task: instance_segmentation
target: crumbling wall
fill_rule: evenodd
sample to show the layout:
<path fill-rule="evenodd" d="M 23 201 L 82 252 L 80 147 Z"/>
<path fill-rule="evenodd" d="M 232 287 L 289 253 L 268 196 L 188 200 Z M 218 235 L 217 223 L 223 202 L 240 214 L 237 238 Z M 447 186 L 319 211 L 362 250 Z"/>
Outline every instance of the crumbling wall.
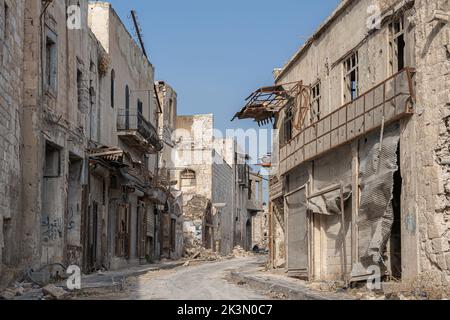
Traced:
<path fill-rule="evenodd" d="M 10 280 L 20 260 L 20 244 L 21 240 L 19 228 L 20 224 L 20 201 L 21 185 L 20 136 L 22 128 L 19 120 L 20 112 L 22 107 L 23 79 L 24 18 L 25 1 L 7 0 L 0 0 L 0 160 L 0 271 L 0 288 Z"/>
<path fill-rule="evenodd" d="M 450 66 L 450 23 L 437 20 L 428 22 L 436 9 L 450 14 L 450 2 L 445 0 L 417 0 L 414 5 L 415 13 L 411 20 L 415 27 L 414 35 L 416 42 L 415 50 L 417 74 L 416 80 L 417 98 L 417 115 L 406 127 L 406 135 L 404 141 L 410 144 L 414 142 L 413 154 L 410 160 L 410 169 L 415 171 L 418 176 L 408 183 L 415 183 L 415 211 L 411 210 L 406 218 L 401 233 L 412 234 L 418 232 L 420 238 L 412 243 L 420 252 L 419 259 L 412 260 L 420 273 L 430 273 L 434 275 L 438 283 L 445 286 L 450 286 L 450 175 L 450 151 L 448 147 L 450 140 L 450 78 L 449 74 Z"/>
<path fill-rule="evenodd" d="M 204 222 L 206 217 L 211 209 L 211 201 L 206 197 L 199 195 L 193 195 L 190 199 L 186 201 L 183 207 L 184 223 L 184 228 L 185 246 L 198 246 L 202 244 Z"/>

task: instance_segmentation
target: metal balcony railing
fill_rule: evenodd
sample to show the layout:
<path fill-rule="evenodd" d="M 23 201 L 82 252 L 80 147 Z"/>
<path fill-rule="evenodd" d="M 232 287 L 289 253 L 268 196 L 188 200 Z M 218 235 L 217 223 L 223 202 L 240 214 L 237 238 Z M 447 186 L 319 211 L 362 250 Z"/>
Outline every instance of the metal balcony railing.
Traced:
<path fill-rule="evenodd" d="M 406 68 L 386 79 L 359 96 L 354 101 L 349 102 L 301 130 L 288 142 L 280 147 L 280 174 L 284 175 L 303 162 L 312 160 L 338 147 L 363 136 L 368 133 L 403 117 L 413 114 L 415 95 L 413 81 L 415 70 L 407 66 Z"/>
<path fill-rule="evenodd" d="M 138 112 L 125 109 L 119 109 L 117 117 L 117 130 L 124 135 L 128 134 L 135 137 L 137 132 L 155 151 L 162 151 L 163 145 L 154 126 L 147 120 L 146 120 L 142 114 Z"/>

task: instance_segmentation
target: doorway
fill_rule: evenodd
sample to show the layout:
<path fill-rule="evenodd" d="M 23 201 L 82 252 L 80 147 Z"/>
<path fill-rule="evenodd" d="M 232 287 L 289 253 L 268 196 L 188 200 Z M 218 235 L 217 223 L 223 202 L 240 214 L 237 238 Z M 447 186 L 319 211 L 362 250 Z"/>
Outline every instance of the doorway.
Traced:
<path fill-rule="evenodd" d="M 394 173 L 394 183 L 392 205 L 393 210 L 394 218 L 390 240 L 390 262 L 391 276 L 396 279 L 400 280 L 402 272 L 401 253 L 401 203 L 402 183 L 402 179 L 400 167 L 400 143 L 397 149 L 397 164 L 399 169 Z"/>

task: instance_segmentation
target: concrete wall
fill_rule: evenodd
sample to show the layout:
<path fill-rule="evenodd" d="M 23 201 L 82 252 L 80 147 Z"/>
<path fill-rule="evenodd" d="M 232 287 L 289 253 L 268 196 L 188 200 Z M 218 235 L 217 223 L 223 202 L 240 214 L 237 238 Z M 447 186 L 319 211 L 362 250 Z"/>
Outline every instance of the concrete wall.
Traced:
<path fill-rule="evenodd" d="M 21 213 L 20 206 L 21 184 L 20 137 L 21 131 L 20 116 L 23 100 L 23 80 L 24 12 L 25 6 L 24 1 L 1 0 L 0 5 L 0 160 L 0 271 L 0 287 L 11 279 L 14 274 L 14 270 L 21 260 L 20 249 L 20 227 Z"/>
<path fill-rule="evenodd" d="M 405 168 L 412 173 L 408 176 L 404 186 L 406 193 L 405 199 L 407 203 L 416 203 L 405 206 L 402 210 L 406 210 L 405 222 L 402 226 L 402 231 L 407 237 L 407 246 L 411 246 L 416 251 L 411 253 L 414 271 L 425 276 L 429 273 L 437 284 L 450 285 L 450 215 L 449 163 L 450 155 L 448 147 L 449 137 L 449 115 L 450 97 L 449 93 L 450 81 L 449 73 L 450 67 L 450 25 L 437 22 L 427 23 L 434 10 L 441 10 L 450 13 L 450 1 L 438 1 L 418 0 L 415 4 L 414 26 L 412 34 L 415 40 L 414 54 L 417 71 L 416 81 L 417 97 L 416 115 L 407 123 L 403 123 L 404 132 L 401 143 L 407 147 L 402 152 Z"/>
<path fill-rule="evenodd" d="M 147 167 L 152 175 L 156 174 L 158 158 L 157 154 L 147 154 L 131 146 L 119 137 L 117 125 L 117 120 L 123 113 L 126 103 L 126 87 L 129 87 L 129 106 L 130 114 L 137 114 L 138 100 L 142 103 L 142 114 L 156 129 L 158 108 L 154 98 L 154 69 L 109 3 L 103 2 L 98 2 L 89 4 L 89 11 L 88 24 L 95 36 L 105 49 L 109 63 L 107 72 L 102 83 L 100 105 L 97 134 L 94 143 L 99 146 L 117 146 L 129 154 L 134 162 L 147 163 Z M 121 204 L 116 199 L 121 199 L 130 206 L 130 231 L 131 243 L 129 260 L 114 256 L 115 249 L 113 244 L 110 248 L 109 254 L 111 263 L 111 268 L 115 269 L 140 263 L 137 248 L 139 232 L 136 226 L 139 222 L 138 210 L 139 202 L 143 194 L 138 193 L 134 194 L 120 195 L 110 201 L 108 218 L 111 222 L 109 239 L 114 243 L 114 224 L 117 212 L 117 205 Z M 111 82 L 114 77 L 114 91 L 111 95 L 112 86 Z M 146 206 L 154 206 L 151 202 Z M 120 194 L 119 189 L 114 192 Z"/>

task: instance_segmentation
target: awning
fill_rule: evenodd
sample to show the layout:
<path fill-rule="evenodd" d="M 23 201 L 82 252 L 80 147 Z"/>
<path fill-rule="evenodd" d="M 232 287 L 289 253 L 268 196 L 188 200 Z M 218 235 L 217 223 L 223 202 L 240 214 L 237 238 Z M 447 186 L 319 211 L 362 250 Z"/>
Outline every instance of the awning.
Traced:
<path fill-rule="evenodd" d="M 273 86 L 263 87 L 252 93 L 246 100 L 246 105 L 233 117 L 232 121 L 237 118 L 240 119 L 253 119 L 260 124 L 265 124 L 273 121 L 274 116 L 290 102 L 295 102 L 305 87 L 303 86 L 302 82 L 292 82 Z"/>

